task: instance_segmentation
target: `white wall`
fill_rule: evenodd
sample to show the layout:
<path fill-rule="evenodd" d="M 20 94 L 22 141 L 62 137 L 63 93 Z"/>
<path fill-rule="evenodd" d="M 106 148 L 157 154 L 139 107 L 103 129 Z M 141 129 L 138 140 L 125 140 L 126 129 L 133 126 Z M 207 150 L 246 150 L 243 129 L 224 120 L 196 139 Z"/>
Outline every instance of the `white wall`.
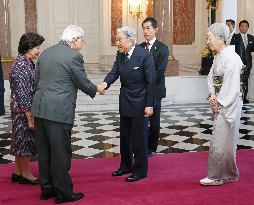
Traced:
<path fill-rule="evenodd" d="M 24 0 L 10 0 L 10 20 L 11 38 L 11 56 L 15 58 L 18 54 L 18 45 L 21 35 L 25 33 L 25 15 Z"/>
<path fill-rule="evenodd" d="M 100 31 L 99 28 L 100 21 L 99 4 L 100 0 L 37 0 L 38 22 L 38 32 L 44 36 L 46 41 L 43 46 L 48 47 L 58 42 L 59 41 L 63 31 L 66 26 L 72 24 L 80 25 L 84 29 L 85 33 L 85 39 L 86 43 L 84 47 L 80 52 L 83 54 L 86 63 L 99 63 L 99 43 L 100 45 L 99 36 Z"/>
<path fill-rule="evenodd" d="M 164 100 L 169 100 L 170 102 L 178 104 L 187 103 L 207 103 L 208 92 L 207 81 L 207 77 L 205 76 L 178 76 L 176 77 L 166 77 L 166 88 L 167 92 L 166 99 Z"/>
<path fill-rule="evenodd" d="M 226 22 L 227 19 L 232 19 L 236 21 L 237 19 L 237 0 L 223 0 L 222 3 L 222 22 Z"/>

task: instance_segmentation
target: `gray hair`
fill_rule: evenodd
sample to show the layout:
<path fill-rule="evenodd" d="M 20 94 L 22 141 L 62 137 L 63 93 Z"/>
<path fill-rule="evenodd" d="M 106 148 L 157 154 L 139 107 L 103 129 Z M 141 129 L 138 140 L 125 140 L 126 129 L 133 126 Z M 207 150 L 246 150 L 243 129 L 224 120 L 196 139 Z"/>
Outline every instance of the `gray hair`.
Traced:
<path fill-rule="evenodd" d="M 84 36 L 84 30 L 80 27 L 76 25 L 71 25 L 67 26 L 63 32 L 62 37 L 61 35 L 61 40 L 65 41 L 70 42 L 75 38 L 83 38 Z"/>
<path fill-rule="evenodd" d="M 230 33 L 230 31 L 227 25 L 223 23 L 215 23 L 211 25 L 207 30 L 207 31 L 212 33 L 216 38 L 219 38 L 220 37 L 224 39 L 224 41 L 227 41 L 229 37 Z"/>
<path fill-rule="evenodd" d="M 124 34 L 125 35 L 127 39 L 133 40 L 135 44 L 137 41 L 136 32 L 133 28 L 125 26 L 126 27 L 122 27 L 117 29 L 117 33 L 119 32 Z"/>

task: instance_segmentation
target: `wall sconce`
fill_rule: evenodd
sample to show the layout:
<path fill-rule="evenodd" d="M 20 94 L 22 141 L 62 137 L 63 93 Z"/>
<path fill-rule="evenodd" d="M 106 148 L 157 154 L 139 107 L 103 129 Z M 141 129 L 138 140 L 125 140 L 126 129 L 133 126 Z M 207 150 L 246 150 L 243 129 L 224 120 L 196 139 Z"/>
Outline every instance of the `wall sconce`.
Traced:
<path fill-rule="evenodd" d="M 207 0 L 207 4 L 206 9 L 209 9 L 211 6 L 211 9 L 216 10 L 217 10 L 219 4 L 219 0 Z"/>
<path fill-rule="evenodd" d="M 147 0 L 128 0 L 129 12 L 132 18 L 141 18 L 146 16 L 147 10 L 147 4 L 148 4 Z"/>
<path fill-rule="evenodd" d="M 207 0 L 207 3 L 206 8 L 208 11 L 208 26 L 209 26 L 214 23 L 215 23 L 216 19 L 216 11 L 218 8 L 219 4 L 219 0 Z"/>

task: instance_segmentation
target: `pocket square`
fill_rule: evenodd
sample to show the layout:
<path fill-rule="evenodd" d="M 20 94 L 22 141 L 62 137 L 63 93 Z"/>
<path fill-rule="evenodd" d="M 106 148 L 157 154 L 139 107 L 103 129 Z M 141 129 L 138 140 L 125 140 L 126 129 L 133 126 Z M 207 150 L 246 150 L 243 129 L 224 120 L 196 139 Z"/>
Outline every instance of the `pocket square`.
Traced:
<path fill-rule="evenodd" d="M 133 69 L 135 70 L 139 68 L 140 67 L 134 67 Z"/>

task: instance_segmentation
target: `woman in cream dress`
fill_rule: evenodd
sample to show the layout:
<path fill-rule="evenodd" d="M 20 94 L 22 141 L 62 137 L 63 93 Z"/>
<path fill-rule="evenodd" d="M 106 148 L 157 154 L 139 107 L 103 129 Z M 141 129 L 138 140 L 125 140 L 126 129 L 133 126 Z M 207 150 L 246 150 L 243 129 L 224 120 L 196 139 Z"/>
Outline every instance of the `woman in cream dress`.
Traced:
<path fill-rule="evenodd" d="M 201 185 L 221 185 L 225 183 L 238 181 L 239 173 L 236 163 L 236 157 L 237 141 L 239 134 L 239 129 L 242 106 L 242 95 L 240 89 L 240 75 L 243 64 L 240 58 L 236 52 L 234 46 L 227 46 L 226 41 L 229 36 L 229 29 L 227 25 L 222 23 L 215 23 L 208 28 L 207 37 L 207 43 L 211 50 L 217 51 L 217 53 L 214 58 L 213 64 L 208 76 L 209 100 L 214 116 L 214 130 L 210 142 L 210 146 L 208 160 L 208 174 L 206 178 L 200 180 Z"/>

